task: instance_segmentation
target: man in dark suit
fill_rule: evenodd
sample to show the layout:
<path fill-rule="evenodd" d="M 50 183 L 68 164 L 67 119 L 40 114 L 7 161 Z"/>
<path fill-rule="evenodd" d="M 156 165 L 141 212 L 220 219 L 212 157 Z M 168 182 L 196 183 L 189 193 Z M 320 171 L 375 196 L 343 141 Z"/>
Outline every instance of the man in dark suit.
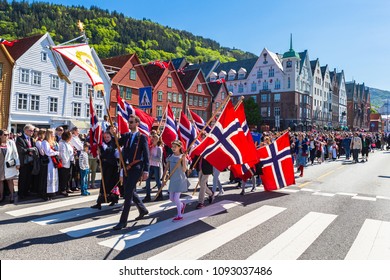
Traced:
<path fill-rule="evenodd" d="M 146 136 L 141 134 L 138 130 L 138 126 L 141 120 L 137 116 L 131 115 L 128 122 L 130 132 L 123 134 L 119 140 L 119 145 L 123 147 L 122 152 L 123 158 L 127 171 L 127 176 L 122 175 L 123 176 L 124 192 L 124 197 L 125 201 L 119 223 L 112 228 L 115 230 L 119 230 L 126 227 L 131 204 L 132 200 L 134 202 L 139 212 L 139 216 L 135 219 L 137 220 L 141 219 L 149 213 L 136 192 L 136 184 L 141 178 L 145 181 L 148 177 L 149 159 L 148 140 Z M 116 128 L 111 128 L 113 133 L 115 133 Z"/>
<path fill-rule="evenodd" d="M 33 161 L 31 161 L 33 153 L 33 148 L 35 147 L 35 143 L 32 137 L 34 132 L 34 126 L 31 124 L 25 124 L 22 135 L 16 139 L 16 145 L 20 161 L 20 165 L 18 185 L 18 197 L 23 198 L 27 196 L 29 192 L 35 189 L 33 186 L 34 180 L 31 179 L 33 166 Z"/>

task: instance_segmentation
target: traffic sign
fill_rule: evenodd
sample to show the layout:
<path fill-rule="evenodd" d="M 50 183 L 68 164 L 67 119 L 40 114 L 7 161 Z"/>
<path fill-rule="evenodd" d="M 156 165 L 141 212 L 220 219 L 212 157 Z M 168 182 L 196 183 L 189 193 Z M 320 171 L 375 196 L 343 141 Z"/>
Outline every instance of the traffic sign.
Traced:
<path fill-rule="evenodd" d="M 139 89 L 139 108 L 143 109 L 147 109 L 152 108 L 152 87 L 144 87 Z"/>

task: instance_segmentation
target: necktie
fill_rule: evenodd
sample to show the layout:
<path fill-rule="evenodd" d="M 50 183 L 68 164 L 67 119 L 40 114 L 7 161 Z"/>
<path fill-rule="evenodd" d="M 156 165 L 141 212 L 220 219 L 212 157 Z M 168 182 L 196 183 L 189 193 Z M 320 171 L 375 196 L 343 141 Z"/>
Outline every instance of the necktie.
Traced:
<path fill-rule="evenodd" d="M 29 148 L 33 147 L 31 145 L 30 139 L 31 138 L 27 137 L 27 144 Z"/>
<path fill-rule="evenodd" d="M 130 148 L 131 147 L 135 137 L 136 133 L 133 133 L 132 136 L 130 144 Z"/>

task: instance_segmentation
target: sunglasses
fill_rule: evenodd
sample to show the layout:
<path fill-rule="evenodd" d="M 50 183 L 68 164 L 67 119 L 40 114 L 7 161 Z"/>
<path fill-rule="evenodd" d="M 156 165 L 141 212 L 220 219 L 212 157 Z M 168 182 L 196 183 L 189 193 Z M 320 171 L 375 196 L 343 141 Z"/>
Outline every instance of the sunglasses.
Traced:
<path fill-rule="evenodd" d="M 9 136 L 9 134 L 3 134 L 3 136 Z"/>
<path fill-rule="evenodd" d="M 136 123 L 134 121 L 130 121 L 127 123 L 131 124 Z"/>

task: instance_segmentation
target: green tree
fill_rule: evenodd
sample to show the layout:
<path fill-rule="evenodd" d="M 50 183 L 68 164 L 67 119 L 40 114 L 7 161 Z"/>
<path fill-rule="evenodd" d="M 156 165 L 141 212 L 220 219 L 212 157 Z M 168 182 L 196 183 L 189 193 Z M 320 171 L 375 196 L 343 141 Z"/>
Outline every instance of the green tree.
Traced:
<path fill-rule="evenodd" d="M 259 126 L 259 125 L 261 121 L 261 116 L 258 104 L 256 103 L 252 97 L 251 97 L 243 100 L 243 102 L 245 110 L 246 118 L 248 125 L 255 125 Z"/>

